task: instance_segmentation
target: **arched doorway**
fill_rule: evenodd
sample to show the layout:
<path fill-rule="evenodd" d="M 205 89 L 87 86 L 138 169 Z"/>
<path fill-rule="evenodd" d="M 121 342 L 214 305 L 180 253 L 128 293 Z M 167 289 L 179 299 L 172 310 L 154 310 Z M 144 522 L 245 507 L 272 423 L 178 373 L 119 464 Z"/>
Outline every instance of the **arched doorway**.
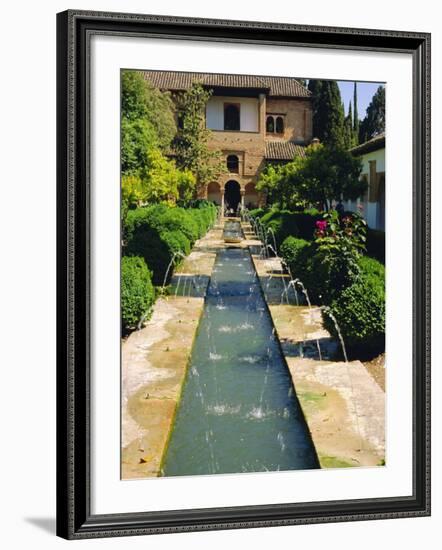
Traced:
<path fill-rule="evenodd" d="M 236 211 L 241 199 L 240 186 L 238 182 L 234 180 L 230 180 L 225 184 L 224 203 L 226 209 L 233 209 L 234 213 Z"/>

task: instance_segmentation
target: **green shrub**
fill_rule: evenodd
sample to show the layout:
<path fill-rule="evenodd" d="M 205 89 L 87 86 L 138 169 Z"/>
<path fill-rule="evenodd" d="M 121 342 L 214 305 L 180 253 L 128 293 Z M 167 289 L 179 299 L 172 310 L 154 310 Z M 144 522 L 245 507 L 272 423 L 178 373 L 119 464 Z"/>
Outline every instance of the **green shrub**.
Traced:
<path fill-rule="evenodd" d="M 311 245 L 308 241 L 291 236 L 288 236 L 283 242 L 280 249 L 280 254 L 289 267 L 291 272 L 294 277 L 298 277 L 300 278 L 298 274 L 303 270 L 306 258 L 306 254 L 311 254 L 311 250 L 306 249 Z"/>
<path fill-rule="evenodd" d="M 190 250 L 190 243 L 186 236 L 180 231 L 164 231 L 160 232 L 147 223 L 138 225 L 133 232 L 132 237 L 125 247 L 125 254 L 129 256 L 141 256 L 151 268 L 153 272 L 152 279 L 155 285 L 162 285 L 169 264 L 175 253 L 180 252 L 185 255 L 189 254 Z M 175 264 L 180 263 L 180 258 L 177 256 Z M 170 271 L 169 276 L 173 273 Z"/>
<path fill-rule="evenodd" d="M 134 256 L 132 257 L 123 257 L 121 264 L 121 305 L 122 327 L 125 331 L 135 328 L 140 321 L 148 312 L 154 301 L 155 294 L 151 279 L 151 275 L 147 266 L 143 258 Z"/>
<path fill-rule="evenodd" d="M 367 240 L 366 244 L 367 254 L 372 257 L 385 264 L 385 232 L 380 230 L 368 229 L 367 234 Z"/>
<path fill-rule="evenodd" d="M 361 257 L 360 262 L 361 272 L 356 282 L 336 296 L 330 305 L 330 311 L 335 317 L 341 330 L 344 341 L 350 353 L 358 353 L 359 357 L 370 357 L 384 350 L 385 344 L 385 267 L 379 262 L 369 257 Z M 333 336 L 337 334 L 333 323 L 326 313 L 322 313 L 325 327 Z"/>
<path fill-rule="evenodd" d="M 311 209 L 300 212 L 296 211 L 294 212 L 287 210 L 279 210 L 275 207 L 270 210 L 261 212 L 259 216 L 263 225 L 272 229 L 277 237 L 279 247 L 287 236 L 292 236 L 311 241 L 314 237 L 315 226 L 317 221 L 322 219 L 323 215 L 316 209 Z"/>
<path fill-rule="evenodd" d="M 314 209 L 310 209 L 303 212 L 297 212 L 293 213 L 295 223 L 297 227 L 298 233 L 298 237 L 304 239 L 308 240 L 312 240 L 314 236 L 315 226 L 316 228 L 316 222 L 322 219 L 322 214 L 318 210 Z"/>
<path fill-rule="evenodd" d="M 171 207 L 165 204 L 159 204 L 128 211 L 123 229 L 124 253 L 129 256 L 142 256 L 153 273 L 152 278 L 156 285 L 162 285 L 169 264 L 175 254 L 180 253 L 185 255 L 189 254 L 191 247 L 195 241 L 203 236 L 216 219 L 217 211 L 216 207 L 206 202 L 196 202 L 194 208 Z M 181 260 L 181 256 L 176 256 L 174 263 L 176 266 Z M 171 269 L 168 276 L 172 275 Z"/>
<path fill-rule="evenodd" d="M 149 214 L 148 215 L 149 224 L 160 232 L 165 230 L 170 231 L 180 230 L 192 244 L 198 239 L 198 226 L 191 214 L 186 209 L 178 207 L 170 207 L 164 204 L 159 204 L 154 206 L 148 207 Z"/>

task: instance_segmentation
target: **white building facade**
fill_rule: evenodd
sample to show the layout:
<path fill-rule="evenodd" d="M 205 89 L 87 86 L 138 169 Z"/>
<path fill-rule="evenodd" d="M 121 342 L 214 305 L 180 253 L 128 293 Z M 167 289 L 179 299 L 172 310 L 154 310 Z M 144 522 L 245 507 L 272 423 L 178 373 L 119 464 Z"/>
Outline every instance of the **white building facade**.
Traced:
<path fill-rule="evenodd" d="M 344 203 L 345 209 L 349 211 L 357 211 L 362 205 L 362 214 L 367 222 L 369 228 L 378 230 L 385 231 L 385 134 L 381 134 L 368 141 L 352 149 L 351 152 L 354 156 L 360 157 L 362 161 L 362 169 L 361 178 L 368 182 L 368 187 L 364 196 L 354 201 L 348 201 Z"/>

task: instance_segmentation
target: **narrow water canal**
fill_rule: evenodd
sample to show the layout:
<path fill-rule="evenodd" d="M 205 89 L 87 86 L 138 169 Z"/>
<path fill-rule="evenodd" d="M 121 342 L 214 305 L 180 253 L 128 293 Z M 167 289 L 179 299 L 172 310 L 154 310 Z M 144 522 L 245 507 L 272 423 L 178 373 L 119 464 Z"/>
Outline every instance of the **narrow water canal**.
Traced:
<path fill-rule="evenodd" d="M 289 372 L 283 359 L 249 251 L 241 248 L 225 248 L 218 252 L 206 298 L 205 306 L 192 352 L 190 365 L 163 469 L 165 476 L 306 469 L 319 467 L 317 457 L 294 390 Z"/>

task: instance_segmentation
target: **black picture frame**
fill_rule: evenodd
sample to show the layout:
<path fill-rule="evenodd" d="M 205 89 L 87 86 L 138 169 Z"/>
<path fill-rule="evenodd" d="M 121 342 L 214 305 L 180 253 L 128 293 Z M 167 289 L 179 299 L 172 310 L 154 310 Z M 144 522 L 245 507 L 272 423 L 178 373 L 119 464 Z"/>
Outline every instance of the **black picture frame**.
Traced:
<path fill-rule="evenodd" d="M 421 33 L 220 20 L 68 10 L 57 15 L 57 263 L 57 535 L 69 539 L 165 533 L 184 531 L 223 529 L 425 516 L 430 514 L 430 34 Z M 89 42 L 93 34 L 166 37 L 183 40 L 219 41 L 388 52 L 410 53 L 413 60 L 413 425 L 413 496 L 354 500 L 242 506 L 238 507 L 92 515 L 90 509 L 90 360 L 89 221 L 91 214 L 89 203 Z"/>

